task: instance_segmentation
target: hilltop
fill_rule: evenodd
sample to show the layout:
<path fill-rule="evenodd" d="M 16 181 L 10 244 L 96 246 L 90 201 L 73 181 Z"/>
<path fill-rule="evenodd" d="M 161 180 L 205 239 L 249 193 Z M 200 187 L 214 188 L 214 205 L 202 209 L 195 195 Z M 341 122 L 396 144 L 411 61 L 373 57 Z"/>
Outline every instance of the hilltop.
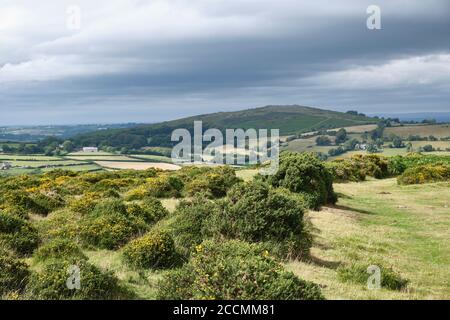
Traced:
<path fill-rule="evenodd" d="M 280 129 L 280 135 L 290 135 L 317 130 L 376 123 L 377 119 L 354 113 L 346 113 L 296 105 L 289 105 L 285 106 L 267 106 L 259 108 L 230 112 L 221 112 L 195 116 L 154 124 L 139 125 L 131 128 L 106 130 L 77 135 L 72 139 L 76 146 L 105 146 L 135 148 L 140 148 L 146 146 L 171 146 L 170 136 L 173 130 L 180 128 L 192 130 L 194 121 L 203 121 L 203 128 L 217 128 L 221 130 L 240 128 L 246 129 L 250 128 L 259 129 Z"/>

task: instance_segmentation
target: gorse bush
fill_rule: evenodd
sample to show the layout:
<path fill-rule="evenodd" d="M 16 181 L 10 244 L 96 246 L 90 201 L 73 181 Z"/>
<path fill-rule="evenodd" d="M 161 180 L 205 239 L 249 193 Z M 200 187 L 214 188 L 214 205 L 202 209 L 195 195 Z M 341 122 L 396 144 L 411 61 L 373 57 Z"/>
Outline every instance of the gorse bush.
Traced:
<path fill-rule="evenodd" d="M 189 200 L 184 200 L 180 202 L 175 211 L 175 218 L 171 226 L 176 243 L 186 256 L 193 250 L 195 246 L 199 244 L 207 237 L 211 235 L 207 221 L 212 215 L 221 213 L 221 207 L 216 203 L 199 195 L 198 195 Z"/>
<path fill-rule="evenodd" d="M 34 200 L 30 196 L 27 192 L 23 191 L 9 191 L 1 196 L 1 201 L 3 206 L 8 207 L 13 207 L 18 208 L 26 212 L 30 213 L 46 215 L 49 212 L 47 208 L 39 204 Z"/>
<path fill-rule="evenodd" d="M 168 272 L 158 286 L 157 298 L 174 300 L 183 299 L 213 299 L 226 300 L 230 299 L 283 300 L 323 299 L 320 288 L 315 284 L 300 279 L 290 272 L 285 271 L 282 265 L 272 257 L 260 246 L 239 241 L 230 241 L 219 243 L 207 241 L 199 246 L 188 262 L 182 268 Z"/>
<path fill-rule="evenodd" d="M 92 211 L 103 196 L 99 193 L 91 192 L 85 194 L 80 197 L 77 197 L 70 202 L 68 206 L 70 210 L 81 213 L 86 214 Z"/>
<path fill-rule="evenodd" d="M 450 165 L 423 165 L 419 166 L 406 169 L 402 175 L 397 178 L 398 183 L 402 185 L 417 184 L 430 183 L 435 182 L 450 181 Z"/>
<path fill-rule="evenodd" d="M 205 194 L 212 198 L 217 198 L 224 197 L 229 189 L 234 185 L 240 181 L 240 179 L 236 177 L 235 170 L 230 167 L 226 166 L 222 166 L 217 168 L 213 168 L 204 173 L 197 176 L 193 179 L 187 184 L 186 189 L 188 195 L 194 195 L 200 193 L 205 195 Z"/>
<path fill-rule="evenodd" d="M 276 174 L 264 178 L 268 183 L 275 187 L 282 187 L 296 193 L 304 193 L 310 196 L 304 197 L 312 201 L 307 205 L 311 208 L 318 209 L 321 205 L 329 203 L 335 203 L 337 199 L 332 186 L 332 177 L 330 173 L 324 165 L 322 161 L 319 160 L 315 154 L 309 153 L 305 153 L 283 152 L 280 157 L 279 169 Z"/>
<path fill-rule="evenodd" d="M 0 241 L 20 255 L 25 255 L 30 254 L 37 248 L 39 241 L 38 233 L 34 226 L 28 221 L 13 215 L 4 212 L 0 212 Z"/>
<path fill-rule="evenodd" d="M 400 290 L 404 289 L 407 285 L 409 281 L 403 278 L 396 272 L 392 268 L 386 267 L 379 263 L 362 264 L 360 263 L 354 263 L 348 266 L 340 266 L 337 270 L 338 279 L 344 282 L 352 282 L 361 284 L 366 285 L 371 274 L 368 273 L 367 268 L 371 265 L 375 265 L 379 267 L 381 275 L 381 280 L 380 284 L 382 288 L 393 290 Z"/>
<path fill-rule="evenodd" d="M 228 238 L 237 239 L 253 242 L 266 242 L 278 256 L 285 258 L 293 258 L 307 254 L 310 246 L 310 237 L 304 229 L 303 219 L 304 211 L 304 204 L 297 195 L 291 193 L 287 190 L 272 189 L 268 184 L 256 181 L 235 185 L 227 195 L 227 201 L 223 210 L 219 211 L 209 219 L 209 229 Z"/>
<path fill-rule="evenodd" d="M 20 293 L 23 291 L 28 281 L 30 274 L 29 270 L 27 265 L 12 254 L 3 248 L 0 248 L 0 297 L 7 294 L 11 292 Z"/>
<path fill-rule="evenodd" d="M 68 261 L 61 260 L 59 261 L 53 261 L 45 265 L 42 271 L 32 274 L 26 290 L 29 297 L 33 299 L 56 300 L 67 300 L 71 299 L 82 300 L 101 300 L 126 298 L 126 291 L 120 287 L 118 280 L 111 272 L 105 272 L 83 260 L 78 261 L 74 260 Z M 67 285 L 68 280 L 74 272 L 73 266 L 79 268 L 80 274 L 80 289 L 70 289 Z"/>
<path fill-rule="evenodd" d="M 121 200 L 115 199 L 107 199 L 98 203 L 92 212 L 84 217 L 80 222 L 80 235 L 81 239 L 85 245 L 108 249 L 116 249 L 133 237 L 144 233 L 148 228 L 143 220 L 128 214 L 125 204 Z"/>
<path fill-rule="evenodd" d="M 145 183 L 139 186 L 128 191 L 125 195 L 125 199 L 130 201 L 135 200 L 141 200 L 147 197 L 167 198 L 174 197 L 178 197 L 181 195 L 184 185 L 181 179 L 175 176 L 164 175 L 162 176 L 153 177 L 146 179 Z"/>
<path fill-rule="evenodd" d="M 145 199 L 140 203 L 132 203 L 127 205 L 126 210 L 128 214 L 137 218 L 143 219 L 144 222 L 148 224 L 153 224 L 157 222 L 168 215 L 170 213 L 164 207 L 161 202 L 161 201 L 155 198 L 150 197 Z"/>
<path fill-rule="evenodd" d="M 49 213 L 57 209 L 64 207 L 65 203 L 63 198 L 59 195 L 56 193 L 45 193 L 40 192 L 33 194 L 31 197 L 34 202 L 40 207 L 43 208 L 42 213 L 48 214 Z"/>
<path fill-rule="evenodd" d="M 35 252 L 34 257 L 37 261 L 44 261 L 54 259 L 64 259 L 62 260 L 76 259 L 87 260 L 87 258 L 77 244 L 67 239 L 61 239 L 57 238 L 39 247 L 39 249 Z"/>
<path fill-rule="evenodd" d="M 140 268 L 159 269 L 173 267 L 176 263 L 177 258 L 174 241 L 173 240 L 169 233 L 157 230 L 153 230 L 143 236 L 128 243 L 123 249 L 123 256 L 126 263 L 133 267 Z"/>

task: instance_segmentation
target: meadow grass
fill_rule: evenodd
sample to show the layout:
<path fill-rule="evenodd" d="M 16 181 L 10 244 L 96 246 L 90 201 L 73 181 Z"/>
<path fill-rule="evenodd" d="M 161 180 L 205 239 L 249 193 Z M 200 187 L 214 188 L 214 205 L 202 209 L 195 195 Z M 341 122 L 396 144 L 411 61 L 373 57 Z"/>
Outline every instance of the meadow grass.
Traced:
<path fill-rule="evenodd" d="M 361 183 L 335 184 L 335 189 L 341 195 L 336 207 L 328 207 L 319 212 L 310 212 L 308 216 L 312 223 L 315 240 L 312 250 L 312 258 L 310 262 L 291 262 L 287 264 L 288 268 L 304 278 L 321 284 L 325 295 L 329 299 L 448 299 L 450 295 L 450 226 L 450 183 L 441 183 L 416 186 L 398 186 L 395 179 L 371 180 Z M 357 262 L 369 265 L 369 261 L 379 261 L 385 266 L 391 267 L 410 282 L 406 290 L 401 291 L 379 290 L 368 290 L 365 285 L 339 282 L 335 268 Z"/>

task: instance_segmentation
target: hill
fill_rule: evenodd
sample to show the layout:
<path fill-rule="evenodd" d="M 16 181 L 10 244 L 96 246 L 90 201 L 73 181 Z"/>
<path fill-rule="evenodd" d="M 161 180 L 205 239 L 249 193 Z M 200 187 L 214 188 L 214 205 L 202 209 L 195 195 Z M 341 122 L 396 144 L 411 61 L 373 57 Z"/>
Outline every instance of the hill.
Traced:
<path fill-rule="evenodd" d="M 250 128 L 261 129 L 280 129 L 280 135 L 291 135 L 310 131 L 365 124 L 377 122 L 377 119 L 351 113 L 345 113 L 295 105 L 287 106 L 269 106 L 232 112 L 221 112 L 184 118 L 155 124 L 141 125 L 132 128 L 107 130 L 77 135 L 72 139 L 76 146 L 102 146 L 123 147 L 136 149 L 146 146 L 172 146 L 170 139 L 171 132 L 178 128 L 185 128 L 192 131 L 194 121 L 203 120 L 203 128 L 217 128 L 221 130 L 240 128 L 246 129 Z"/>

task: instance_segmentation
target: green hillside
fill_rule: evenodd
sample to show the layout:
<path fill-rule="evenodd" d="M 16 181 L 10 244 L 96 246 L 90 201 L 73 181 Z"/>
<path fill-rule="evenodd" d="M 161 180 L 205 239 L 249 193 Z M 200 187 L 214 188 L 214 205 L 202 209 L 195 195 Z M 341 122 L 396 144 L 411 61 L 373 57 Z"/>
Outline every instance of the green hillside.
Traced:
<path fill-rule="evenodd" d="M 194 121 L 199 120 L 203 121 L 203 128 L 217 128 L 221 130 L 238 128 L 273 129 L 280 129 L 280 135 L 289 135 L 316 130 L 375 123 L 376 119 L 364 116 L 295 105 L 288 106 L 269 106 L 232 112 L 222 112 L 185 118 L 149 125 L 141 125 L 131 128 L 124 129 L 108 130 L 80 135 L 73 138 L 76 145 L 81 146 L 91 145 L 136 148 L 147 146 L 171 146 L 170 137 L 173 130 L 179 128 L 185 128 L 192 131 Z"/>

